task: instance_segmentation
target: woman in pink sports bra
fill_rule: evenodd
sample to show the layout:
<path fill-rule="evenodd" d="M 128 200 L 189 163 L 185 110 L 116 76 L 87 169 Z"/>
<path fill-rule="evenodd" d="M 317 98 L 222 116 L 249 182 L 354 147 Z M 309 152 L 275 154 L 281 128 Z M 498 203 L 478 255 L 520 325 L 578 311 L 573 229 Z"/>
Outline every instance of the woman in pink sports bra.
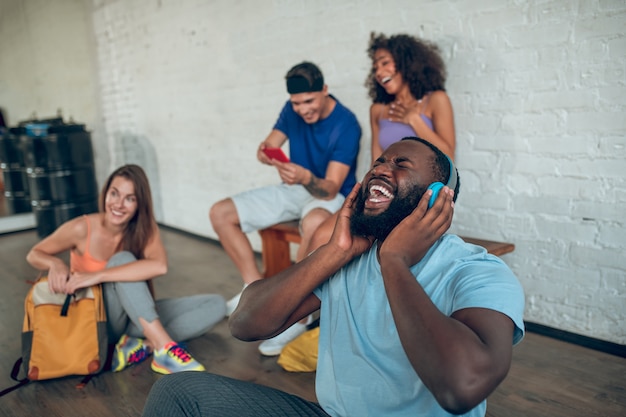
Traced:
<path fill-rule="evenodd" d="M 453 160 L 455 151 L 455 132 L 453 112 L 450 100 L 444 89 L 446 75 L 444 63 L 436 45 L 406 34 L 393 35 L 390 37 L 372 32 L 367 52 L 372 61 L 372 67 L 366 83 L 373 102 L 370 108 L 371 142 L 372 165 L 388 146 L 408 136 L 417 136 L 435 145 Z M 312 237 L 305 253 L 309 253 L 330 240 L 338 215 L 336 213 L 321 224 Z"/>
<path fill-rule="evenodd" d="M 113 172 L 106 181 L 99 202 L 100 212 L 74 218 L 63 224 L 53 233 L 34 246 L 27 256 L 27 261 L 34 267 L 48 274 L 49 290 L 53 293 L 73 294 L 77 289 L 102 284 L 107 318 L 107 324 L 110 340 L 118 341 L 113 354 L 112 371 L 119 371 L 144 360 L 154 352 L 151 369 L 162 374 L 184 371 L 203 371 L 204 367 L 177 343 L 202 335 L 225 317 L 225 302 L 222 296 L 215 294 L 201 294 L 185 297 L 154 300 L 149 280 L 167 274 L 167 258 L 154 215 L 149 182 L 142 168 L 136 165 L 125 165 Z M 70 251 L 70 266 L 66 264 L 58 255 Z"/>

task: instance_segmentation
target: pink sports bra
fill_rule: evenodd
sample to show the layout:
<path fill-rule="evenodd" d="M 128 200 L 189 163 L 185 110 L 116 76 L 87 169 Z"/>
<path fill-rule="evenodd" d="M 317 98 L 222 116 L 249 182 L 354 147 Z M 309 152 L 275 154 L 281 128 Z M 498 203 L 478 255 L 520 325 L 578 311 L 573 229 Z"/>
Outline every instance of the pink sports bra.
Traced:
<path fill-rule="evenodd" d="M 95 259 L 89 252 L 90 236 L 91 232 L 89 216 L 83 215 L 87 223 L 87 236 L 84 253 L 81 255 L 75 250 L 70 251 L 70 270 L 77 272 L 96 272 L 105 269 L 107 261 Z"/>

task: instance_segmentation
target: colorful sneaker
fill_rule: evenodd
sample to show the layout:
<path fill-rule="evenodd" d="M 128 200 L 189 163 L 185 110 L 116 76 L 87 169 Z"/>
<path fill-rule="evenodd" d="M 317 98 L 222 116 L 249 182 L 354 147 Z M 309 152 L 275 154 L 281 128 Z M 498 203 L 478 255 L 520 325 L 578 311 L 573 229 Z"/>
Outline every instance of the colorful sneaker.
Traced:
<path fill-rule="evenodd" d="M 265 356 L 275 356 L 279 355 L 287 344 L 299 336 L 307 330 L 308 326 L 312 321 L 312 317 L 309 315 L 305 324 L 298 322 L 294 324 L 278 335 L 264 341 L 260 344 L 258 348 L 261 354 Z"/>
<path fill-rule="evenodd" d="M 129 366 L 140 363 L 146 359 L 151 354 L 144 345 L 142 339 L 128 336 L 129 335 L 123 335 L 119 340 L 115 347 L 112 360 L 112 371 L 117 372 L 122 370 Z"/>
<path fill-rule="evenodd" d="M 181 346 L 174 342 L 171 342 L 162 349 L 154 352 L 154 357 L 151 365 L 151 369 L 156 372 L 162 374 L 168 374 L 185 371 L 205 371 L 204 366 L 198 362 Z"/>

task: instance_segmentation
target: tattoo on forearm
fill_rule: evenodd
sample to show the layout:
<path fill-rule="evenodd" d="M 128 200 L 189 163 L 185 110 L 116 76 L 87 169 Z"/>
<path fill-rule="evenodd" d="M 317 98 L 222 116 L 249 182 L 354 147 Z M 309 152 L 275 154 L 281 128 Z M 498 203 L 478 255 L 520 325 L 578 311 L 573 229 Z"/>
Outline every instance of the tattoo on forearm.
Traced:
<path fill-rule="evenodd" d="M 317 198 L 325 198 L 329 196 L 328 190 L 324 189 L 323 186 L 322 181 L 318 178 L 311 172 L 311 176 L 310 180 L 308 184 L 304 184 L 305 189 L 313 196 Z"/>

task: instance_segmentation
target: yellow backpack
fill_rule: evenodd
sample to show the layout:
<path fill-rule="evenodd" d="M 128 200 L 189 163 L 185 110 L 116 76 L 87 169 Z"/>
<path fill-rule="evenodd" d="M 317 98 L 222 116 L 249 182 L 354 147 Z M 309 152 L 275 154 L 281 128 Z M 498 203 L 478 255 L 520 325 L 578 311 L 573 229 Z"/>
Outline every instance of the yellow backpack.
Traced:
<path fill-rule="evenodd" d="M 73 375 L 87 375 L 77 387 L 83 387 L 92 376 L 102 371 L 107 362 L 108 344 L 105 309 L 101 286 L 97 285 L 79 290 L 74 295 L 54 294 L 48 290 L 47 276 L 38 279 L 29 291 L 25 300 L 25 312 L 22 331 L 22 357 L 16 362 L 11 377 L 20 383 L 2 392 L 0 396 L 30 381 L 44 380 Z M 26 378 L 18 379 L 20 365 L 22 365 Z"/>

